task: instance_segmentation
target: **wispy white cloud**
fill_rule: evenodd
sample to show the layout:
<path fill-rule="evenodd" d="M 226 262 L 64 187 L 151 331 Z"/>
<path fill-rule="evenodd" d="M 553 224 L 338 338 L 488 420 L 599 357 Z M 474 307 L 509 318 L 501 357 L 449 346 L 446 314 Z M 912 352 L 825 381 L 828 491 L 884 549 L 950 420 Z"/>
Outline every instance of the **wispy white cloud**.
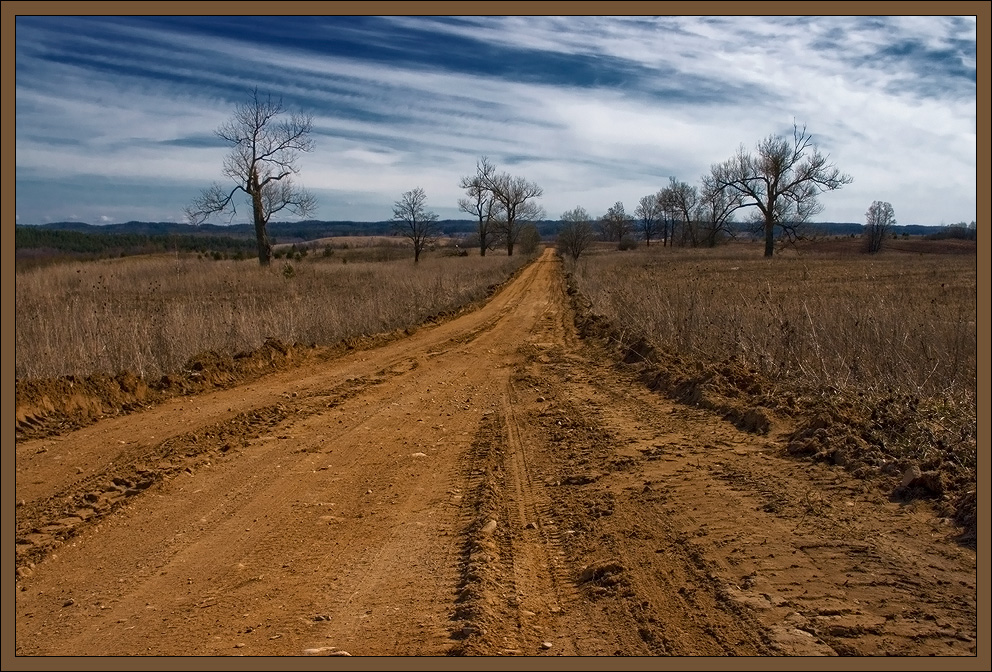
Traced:
<path fill-rule="evenodd" d="M 318 193 L 323 219 L 388 220 L 393 200 L 416 185 L 426 189 L 431 207 L 444 217 L 457 217 L 458 179 L 472 172 L 480 155 L 543 185 L 545 211 L 553 218 L 577 205 L 598 214 L 620 199 L 631 211 L 640 197 L 658 190 L 671 174 L 691 183 L 742 144 L 750 148 L 769 133 L 790 133 L 793 121 L 803 124 L 855 183 L 824 198 L 823 220 L 861 221 L 868 203 L 879 198 L 892 202 L 901 222 L 934 223 L 976 218 L 975 22 L 968 17 L 714 17 L 384 17 L 344 22 L 328 17 L 283 22 L 260 18 L 229 31 L 219 17 L 206 34 L 195 21 L 171 22 L 142 19 L 41 17 L 17 26 L 17 157 L 18 213 L 25 221 L 68 217 L 69 211 L 95 221 L 119 213 L 120 189 L 106 188 L 102 210 L 91 198 L 84 212 L 74 191 L 59 196 L 59 179 L 168 185 L 174 203 L 157 190 L 155 212 L 179 212 L 199 188 L 219 179 L 225 149 L 211 135 L 253 85 L 314 113 L 317 150 L 303 158 L 301 182 Z M 28 183 L 52 182 L 47 203 L 35 204 Z"/>

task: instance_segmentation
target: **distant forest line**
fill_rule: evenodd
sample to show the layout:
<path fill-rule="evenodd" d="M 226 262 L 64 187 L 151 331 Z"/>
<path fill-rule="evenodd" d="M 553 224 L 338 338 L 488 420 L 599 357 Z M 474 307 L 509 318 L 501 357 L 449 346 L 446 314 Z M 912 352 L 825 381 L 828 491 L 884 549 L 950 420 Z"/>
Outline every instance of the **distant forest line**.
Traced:
<path fill-rule="evenodd" d="M 60 256 L 94 258 L 163 252 L 191 252 L 237 258 L 249 258 L 254 255 L 256 244 L 253 226 L 249 224 L 218 225 L 204 224 L 196 226 L 184 223 L 131 221 L 119 224 L 95 225 L 79 222 L 59 222 L 40 225 L 15 225 L 15 258 L 25 261 L 34 258 L 48 258 Z M 306 220 L 298 222 L 270 222 L 269 234 L 274 244 L 294 244 L 341 236 L 367 236 L 390 235 L 393 229 L 391 221 L 371 222 Z M 896 225 L 892 231 L 894 235 L 923 236 L 936 238 L 955 237 L 974 238 L 975 228 L 956 224 L 948 226 Z M 806 230 L 813 235 L 860 235 L 865 226 L 855 223 L 809 223 Z M 443 220 L 438 223 L 446 236 L 470 236 L 475 230 L 477 223 L 471 220 Z M 544 239 L 554 238 L 561 223 L 556 220 L 543 220 L 535 224 Z"/>

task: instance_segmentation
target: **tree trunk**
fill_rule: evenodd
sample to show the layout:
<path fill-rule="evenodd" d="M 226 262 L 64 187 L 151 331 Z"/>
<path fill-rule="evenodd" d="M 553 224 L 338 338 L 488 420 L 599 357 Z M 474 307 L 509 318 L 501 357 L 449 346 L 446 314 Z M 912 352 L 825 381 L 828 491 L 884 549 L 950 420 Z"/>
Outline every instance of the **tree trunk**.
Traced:
<path fill-rule="evenodd" d="M 268 238 L 266 228 L 266 220 L 261 195 L 261 188 L 258 183 L 257 178 L 253 173 L 250 185 L 252 190 L 252 199 L 254 222 L 257 244 L 259 262 L 261 266 L 269 266 L 272 258 L 272 246 Z"/>
<path fill-rule="evenodd" d="M 775 225 L 770 216 L 766 216 L 766 220 L 764 225 L 765 243 L 764 257 L 772 257 L 774 252 L 774 239 Z"/>
<path fill-rule="evenodd" d="M 259 263 L 263 266 L 269 266 L 272 258 L 272 246 L 268 238 L 266 230 L 266 224 L 263 218 L 258 214 L 255 215 L 255 228 L 257 243 Z"/>

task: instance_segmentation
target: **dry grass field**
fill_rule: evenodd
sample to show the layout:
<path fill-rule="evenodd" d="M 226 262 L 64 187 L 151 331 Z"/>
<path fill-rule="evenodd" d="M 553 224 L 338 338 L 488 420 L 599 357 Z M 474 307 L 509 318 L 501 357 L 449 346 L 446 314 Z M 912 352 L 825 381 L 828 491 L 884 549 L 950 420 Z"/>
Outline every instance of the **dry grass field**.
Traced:
<path fill-rule="evenodd" d="M 711 250 L 673 250 L 656 246 L 625 253 L 603 251 L 583 257 L 574 271 L 580 287 L 598 311 L 648 338 L 658 347 L 685 357 L 707 361 L 732 359 L 771 378 L 808 392 L 880 394 L 884 392 L 946 398 L 948 405 L 975 405 L 977 354 L 977 257 L 973 254 L 892 253 L 874 256 L 810 250 L 765 259 L 755 246 L 731 245 Z"/>
<path fill-rule="evenodd" d="M 838 238 L 806 243 L 767 260 L 758 244 L 733 244 L 708 250 L 671 249 L 658 246 L 623 252 L 599 245 L 570 268 L 575 289 L 588 301 L 588 311 L 609 326 L 608 335 L 631 361 L 641 359 L 659 384 L 678 394 L 681 386 L 699 395 L 700 386 L 725 395 L 755 397 L 768 412 L 808 418 L 793 437 L 792 452 L 843 465 L 860 475 L 901 475 L 914 468 L 927 476 L 913 482 L 918 495 L 955 502 L 946 511 L 974 523 L 978 457 L 977 452 L 977 255 L 974 241 L 893 240 L 879 256 L 860 255 L 860 239 Z"/>
<path fill-rule="evenodd" d="M 507 279 L 528 260 L 521 255 L 445 256 L 441 251 L 427 255 L 415 266 L 410 251 L 392 242 L 357 240 L 337 241 L 330 254 L 314 250 L 301 259 L 276 258 L 268 268 L 261 268 L 256 260 L 214 260 L 196 255 L 159 255 L 62 264 L 16 273 L 15 316 L 16 376 L 17 380 L 128 372 L 147 379 L 181 371 L 190 358 L 207 351 L 231 354 L 259 349 L 268 338 L 292 343 L 326 345 L 349 339 L 413 326 L 478 300 Z"/>

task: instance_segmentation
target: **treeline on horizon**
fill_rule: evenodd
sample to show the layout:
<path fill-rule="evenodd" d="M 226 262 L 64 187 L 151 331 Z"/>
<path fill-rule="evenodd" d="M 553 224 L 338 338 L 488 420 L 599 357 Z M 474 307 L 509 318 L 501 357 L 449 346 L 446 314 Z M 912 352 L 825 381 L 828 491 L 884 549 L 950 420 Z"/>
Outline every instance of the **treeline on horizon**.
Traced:
<path fill-rule="evenodd" d="M 193 252 L 220 258 L 252 258 L 256 244 L 253 226 L 249 224 L 218 225 L 204 224 L 196 226 L 184 223 L 131 221 L 119 224 L 94 225 L 81 222 L 58 222 L 39 225 L 15 225 L 15 258 L 20 261 L 63 256 L 75 258 L 101 258 L 165 252 Z M 387 235 L 392 233 L 392 221 L 370 222 L 305 220 L 297 222 L 271 222 L 269 227 L 270 236 L 276 244 L 300 243 L 329 237 Z M 976 239 L 977 233 L 975 225 L 962 222 L 947 226 L 895 225 L 893 234 L 942 238 Z M 811 223 L 808 230 L 817 235 L 857 235 L 863 232 L 863 225 L 854 223 Z M 439 224 L 446 235 L 469 235 L 474 232 L 476 223 L 470 220 L 442 220 Z M 543 220 L 535 224 L 543 238 L 553 238 L 556 234 L 560 223 L 556 220 Z"/>
<path fill-rule="evenodd" d="M 153 236 L 174 235 L 242 237 L 255 240 L 254 226 L 248 223 L 224 225 L 206 224 L 197 225 L 172 222 L 149 222 L 131 221 L 126 223 L 97 225 L 80 222 L 59 222 L 36 225 L 19 225 L 18 228 L 29 228 L 47 230 L 72 231 L 94 234 L 137 234 Z M 388 235 L 393 233 L 395 222 L 391 221 L 313 220 L 303 220 L 295 222 L 269 222 L 267 229 L 269 235 L 279 243 L 304 242 L 327 237 L 351 236 Z M 477 223 L 472 220 L 449 220 L 439 220 L 440 227 L 448 235 L 470 234 L 475 232 Z M 559 221 L 545 220 L 536 223 L 542 235 L 555 235 Z"/>
<path fill-rule="evenodd" d="M 255 242 L 250 238 L 227 235 L 149 234 L 121 232 L 89 232 L 76 230 L 30 226 L 15 226 L 15 258 L 22 260 L 41 257 L 68 256 L 75 258 L 99 258 L 168 252 L 197 252 L 203 254 L 219 253 L 228 256 L 251 256 Z"/>

